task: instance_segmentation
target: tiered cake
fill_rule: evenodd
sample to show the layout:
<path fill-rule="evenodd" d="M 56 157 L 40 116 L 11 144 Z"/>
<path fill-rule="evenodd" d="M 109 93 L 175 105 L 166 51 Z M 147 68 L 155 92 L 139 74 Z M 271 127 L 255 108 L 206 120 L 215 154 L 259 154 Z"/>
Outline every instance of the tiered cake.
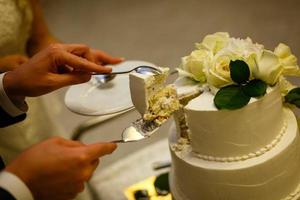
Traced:
<path fill-rule="evenodd" d="M 173 102 L 172 106 L 160 106 L 162 112 L 153 112 L 149 103 L 151 91 L 149 88 L 155 88 L 162 84 L 162 79 L 156 79 L 136 74 L 130 74 L 131 93 L 134 104 L 140 113 L 144 114 L 151 110 L 153 120 L 155 115 L 168 112 L 168 116 L 175 110 L 174 118 L 176 123 L 170 128 L 169 140 L 172 162 L 172 169 L 170 175 L 170 183 L 172 194 L 175 200 L 295 200 L 300 198 L 300 144 L 297 120 L 291 109 L 293 104 L 300 106 L 300 90 L 287 81 L 283 76 L 300 76 L 300 71 L 295 57 L 288 46 L 280 44 L 273 52 L 265 49 L 262 45 L 253 43 L 250 39 L 240 39 L 230 38 L 228 33 L 217 33 L 206 36 L 202 42 L 196 45 L 197 49 L 189 55 L 182 58 L 182 63 L 178 70 L 180 75 L 175 83 L 177 95 L 172 95 L 171 101 L 160 95 L 156 95 L 155 99 L 163 98 L 159 105 L 172 105 L 168 102 Z M 177 97 L 181 105 L 178 107 Z"/>
<path fill-rule="evenodd" d="M 298 199 L 299 195 L 298 185 L 300 181 L 300 148 L 297 123 L 294 115 L 290 109 L 283 107 L 279 87 L 271 88 L 264 97 L 249 104 L 243 108 L 231 111 L 225 110 L 217 110 L 213 105 L 212 95 L 208 92 L 204 92 L 198 97 L 190 101 L 184 108 L 189 130 L 189 138 L 181 137 L 181 129 L 172 128 L 169 138 L 172 158 L 171 189 L 175 200 L 265 200 Z"/>
<path fill-rule="evenodd" d="M 297 60 L 286 45 L 281 44 L 276 49 L 273 55 L 270 51 L 264 50 L 261 45 L 253 44 L 250 39 L 244 40 L 231 38 L 225 33 L 216 33 L 205 38 L 202 43 L 197 45 L 198 49 L 190 55 L 183 58 L 182 64 L 179 70 L 182 76 L 175 83 L 178 87 L 178 94 L 184 107 L 175 114 L 176 127 L 171 128 L 169 139 L 172 161 L 172 168 L 170 179 L 172 194 L 176 200 L 297 200 L 300 196 L 300 148 L 298 128 L 296 119 L 291 109 L 283 105 L 283 97 L 293 86 L 281 76 L 291 71 L 298 76 Z M 218 109 L 215 100 L 218 90 L 224 86 L 232 83 L 232 79 L 228 78 L 226 57 L 245 60 L 249 66 L 252 79 L 259 78 L 267 83 L 266 93 L 262 96 L 256 98 L 252 97 L 247 105 L 237 109 Z M 208 54 L 213 50 L 212 57 L 201 57 L 200 50 Z M 225 57 L 225 63 L 217 63 L 221 56 Z M 218 64 L 222 65 L 222 71 L 210 71 L 219 68 Z M 268 52 L 272 58 L 264 57 Z M 208 59 L 213 59 L 212 63 L 207 63 Z M 254 62 L 250 61 L 249 57 L 253 57 Z M 190 78 L 199 83 L 191 82 Z M 232 56 L 234 51 L 238 56 Z M 263 65 L 277 65 L 272 67 Z"/>

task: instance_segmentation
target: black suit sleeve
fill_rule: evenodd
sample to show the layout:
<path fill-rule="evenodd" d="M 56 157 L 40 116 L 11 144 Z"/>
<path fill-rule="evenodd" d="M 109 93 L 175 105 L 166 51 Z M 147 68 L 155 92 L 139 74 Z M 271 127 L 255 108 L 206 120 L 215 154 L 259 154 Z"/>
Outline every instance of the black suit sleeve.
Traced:
<path fill-rule="evenodd" d="M 16 200 L 10 193 L 0 187 L 0 199 L 3 200 Z"/>
<path fill-rule="evenodd" d="M 26 118 L 26 114 L 22 114 L 18 116 L 14 117 L 12 117 L 7 113 L 0 107 L 0 128 L 2 128 L 19 122 L 22 121 Z M 0 199 L 2 200 L 1 197 Z"/>

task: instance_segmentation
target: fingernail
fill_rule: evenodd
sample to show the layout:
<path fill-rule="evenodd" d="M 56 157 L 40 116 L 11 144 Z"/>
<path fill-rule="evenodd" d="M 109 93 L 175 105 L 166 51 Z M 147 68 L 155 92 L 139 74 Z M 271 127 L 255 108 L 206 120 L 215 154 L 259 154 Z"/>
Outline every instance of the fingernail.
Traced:
<path fill-rule="evenodd" d="M 111 143 L 114 148 L 117 148 L 117 144 L 115 143 Z"/>
<path fill-rule="evenodd" d="M 108 66 L 105 66 L 106 69 L 112 70 L 112 67 Z"/>

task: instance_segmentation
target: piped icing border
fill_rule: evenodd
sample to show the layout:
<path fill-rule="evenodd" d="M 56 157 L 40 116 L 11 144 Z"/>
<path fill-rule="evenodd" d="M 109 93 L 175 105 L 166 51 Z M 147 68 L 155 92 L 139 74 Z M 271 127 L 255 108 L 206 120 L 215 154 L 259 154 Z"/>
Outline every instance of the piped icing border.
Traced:
<path fill-rule="evenodd" d="M 300 184 L 299 184 L 295 191 L 291 193 L 286 197 L 281 200 L 299 200 L 300 198 Z"/>
<path fill-rule="evenodd" d="M 281 140 L 283 136 L 286 132 L 287 128 L 287 123 L 288 122 L 284 121 L 283 125 L 279 133 L 273 141 L 269 144 L 255 152 L 252 152 L 248 154 L 239 156 L 229 157 L 218 157 L 206 155 L 204 155 L 194 152 L 192 152 L 195 156 L 201 159 L 209 161 L 222 162 L 234 162 L 247 160 L 252 158 L 260 156 L 274 148 Z M 179 151 L 181 151 L 183 148 L 177 145 L 172 147 L 174 148 L 172 149 Z M 178 141 L 178 144 L 181 145 L 186 142 Z"/>
<path fill-rule="evenodd" d="M 269 144 L 255 152 L 252 152 L 248 154 L 239 156 L 231 157 L 216 157 L 212 156 L 204 155 L 197 153 L 193 152 L 195 156 L 196 156 L 201 159 L 210 161 L 223 162 L 232 162 L 248 160 L 249 159 L 260 156 L 274 148 L 281 140 L 287 129 L 287 122 L 284 121 L 283 126 L 280 131 L 279 133 L 273 141 Z"/>
<path fill-rule="evenodd" d="M 269 144 L 265 146 L 258 150 L 259 151 L 249 153 L 245 155 L 230 157 L 216 157 L 212 156 L 204 155 L 197 153 L 193 152 L 194 155 L 201 159 L 210 161 L 223 162 L 233 162 L 247 160 L 256 157 L 260 156 L 265 153 L 269 151 L 275 147 L 280 141 L 285 133 L 287 128 L 287 124 L 288 123 L 284 122 L 282 127 L 279 133 L 273 141 Z"/>

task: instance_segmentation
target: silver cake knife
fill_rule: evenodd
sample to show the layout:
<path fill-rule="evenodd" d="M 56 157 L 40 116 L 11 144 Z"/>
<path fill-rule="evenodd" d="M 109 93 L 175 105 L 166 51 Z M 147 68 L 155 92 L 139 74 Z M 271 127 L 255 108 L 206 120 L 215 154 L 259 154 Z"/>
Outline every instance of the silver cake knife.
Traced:
<path fill-rule="evenodd" d="M 134 142 L 149 138 L 150 136 L 156 132 L 160 128 L 161 124 L 160 125 L 156 123 L 153 121 L 146 121 L 141 118 L 133 122 L 132 122 L 130 126 L 124 129 L 124 130 L 122 133 L 122 139 L 120 140 L 115 140 L 110 142 L 115 143 L 123 143 Z"/>

